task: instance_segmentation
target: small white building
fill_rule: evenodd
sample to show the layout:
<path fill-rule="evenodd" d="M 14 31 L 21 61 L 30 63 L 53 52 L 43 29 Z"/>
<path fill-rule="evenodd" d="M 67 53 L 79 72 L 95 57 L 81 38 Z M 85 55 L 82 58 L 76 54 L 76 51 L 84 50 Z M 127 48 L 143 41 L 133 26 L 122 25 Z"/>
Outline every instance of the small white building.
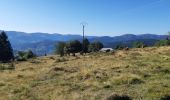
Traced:
<path fill-rule="evenodd" d="M 110 52 L 115 50 L 111 48 L 110 48 L 103 48 L 99 51 L 104 52 Z"/>

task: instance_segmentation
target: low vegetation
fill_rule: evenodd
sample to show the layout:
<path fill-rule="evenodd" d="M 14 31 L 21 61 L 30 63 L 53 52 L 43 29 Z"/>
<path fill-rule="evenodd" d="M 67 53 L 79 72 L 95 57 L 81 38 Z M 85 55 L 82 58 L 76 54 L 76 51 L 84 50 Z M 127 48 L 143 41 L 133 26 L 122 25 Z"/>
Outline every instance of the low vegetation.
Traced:
<path fill-rule="evenodd" d="M 31 58 L 35 58 L 37 56 L 30 50 L 26 51 L 18 51 L 18 52 L 15 59 L 18 61 L 25 61 Z"/>
<path fill-rule="evenodd" d="M 55 55 L 51 56 L 32 58 L 26 61 L 22 62 L 15 61 L 13 64 L 9 63 L 1 63 L 0 66 L 0 100 L 169 100 L 170 94 L 170 58 L 170 47 L 148 47 L 144 48 L 137 48 L 126 50 L 119 50 L 112 53 L 92 53 L 82 56 L 78 54 L 75 56 L 68 56 L 60 57 Z M 16 70 L 9 70 L 8 67 L 10 66 L 14 66 Z"/>

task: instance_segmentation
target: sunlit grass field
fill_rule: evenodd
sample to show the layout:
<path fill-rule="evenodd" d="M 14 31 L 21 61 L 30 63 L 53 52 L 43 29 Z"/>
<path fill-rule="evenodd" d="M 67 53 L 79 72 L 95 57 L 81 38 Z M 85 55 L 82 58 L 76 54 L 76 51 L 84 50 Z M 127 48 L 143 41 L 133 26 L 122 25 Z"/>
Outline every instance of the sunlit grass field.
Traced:
<path fill-rule="evenodd" d="M 75 57 L 70 56 L 62 57 L 55 55 L 44 57 L 40 57 L 26 61 L 22 62 L 14 62 L 15 69 L 4 69 L 7 67 L 12 65 L 10 64 L 0 64 L 0 100 L 104 100 L 112 94 L 128 95 L 130 97 L 134 100 L 159 100 L 166 95 L 170 95 L 170 47 L 148 47 L 150 48 L 136 49 L 131 49 L 127 51 L 123 50 L 112 53 L 94 53 L 83 56 L 78 55 Z"/>

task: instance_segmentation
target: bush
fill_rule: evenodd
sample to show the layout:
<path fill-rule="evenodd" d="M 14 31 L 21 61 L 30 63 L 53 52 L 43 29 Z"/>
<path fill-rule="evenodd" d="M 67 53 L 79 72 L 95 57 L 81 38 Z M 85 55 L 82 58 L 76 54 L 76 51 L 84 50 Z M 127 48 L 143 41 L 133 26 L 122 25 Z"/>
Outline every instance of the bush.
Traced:
<path fill-rule="evenodd" d="M 55 45 L 55 53 L 60 55 L 61 57 L 64 56 L 64 49 L 66 45 L 66 43 L 64 42 L 57 42 L 59 43 Z"/>
<path fill-rule="evenodd" d="M 19 51 L 17 54 L 16 60 L 19 61 L 26 61 L 26 55 L 25 57 L 26 53 L 27 52 Z"/>
<path fill-rule="evenodd" d="M 36 57 L 36 55 L 30 50 L 28 50 L 27 54 L 26 52 L 26 57 L 27 59 Z"/>
<path fill-rule="evenodd" d="M 0 70 L 5 70 L 5 66 L 4 65 L 0 65 Z"/>
<path fill-rule="evenodd" d="M 0 64 L 0 69 L 1 71 L 6 70 L 14 70 L 15 68 L 14 64 L 12 63 L 8 64 L 3 65 L 5 64 Z"/>
<path fill-rule="evenodd" d="M 28 59 L 36 57 L 36 55 L 30 50 L 26 51 L 27 52 L 23 51 L 19 51 L 16 58 L 17 61 L 26 61 Z"/>

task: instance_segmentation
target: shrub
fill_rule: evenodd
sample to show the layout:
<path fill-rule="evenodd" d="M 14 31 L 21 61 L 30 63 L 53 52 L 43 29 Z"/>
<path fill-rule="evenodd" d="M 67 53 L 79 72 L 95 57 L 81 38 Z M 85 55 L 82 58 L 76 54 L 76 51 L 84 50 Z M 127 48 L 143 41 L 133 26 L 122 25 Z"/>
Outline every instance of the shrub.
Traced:
<path fill-rule="evenodd" d="M 0 64 L 0 70 L 14 70 L 15 68 L 14 64 L 12 63 L 8 64 L 3 65 L 5 64 Z"/>
<path fill-rule="evenodd" d="M 0 65 L 0 70 L 5 70 L 5 66 L 4 65 Z"/>
<path fill-rule="evenodd" d="M 16 59 L 18 61 L 26 61 L 26 55 L 25 57 L 26 53 L 25 55 L 26 52 L 20 51 L 18 51 Z"/>
<path fill-rule="evenodd" d="M 26 52 L 26 57 L 27 59 L 36 57 L 36 55 L 30 50 L 28 50 L 27 54 Z"/>
<path fill-rule="evenodd" d="M 60 55 L 61 57 L 64 56 L 64 49 L 66 45 L 66 43 L 64 42 L 58 42 L 55 46 L 55 53 Z"/>
<path fill-rule="evenodd" d="M 19 61 L 26 61 L 28 59 L 36 57 L 36 55 L 30 50 L 26 51 L 19 51 L 17 54 L 16 60 Z"/>

